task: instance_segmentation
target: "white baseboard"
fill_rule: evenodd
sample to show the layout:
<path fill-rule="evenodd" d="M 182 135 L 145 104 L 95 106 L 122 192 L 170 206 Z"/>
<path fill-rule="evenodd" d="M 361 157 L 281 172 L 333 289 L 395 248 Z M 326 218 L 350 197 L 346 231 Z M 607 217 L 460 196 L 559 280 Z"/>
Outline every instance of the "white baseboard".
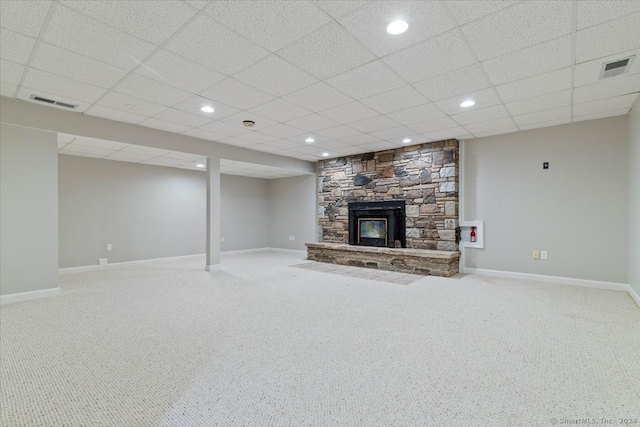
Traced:
<path fill-rule="evenodd" d="M 542 275 L 493 270 L 470 268 L 464 268 L 463 273 L 475 274 L 485 276 L 505 277 L 505 278 L 529 280 L 558 284 L 591 288 L 597 289 L 627 292 L 640 308 L 640 298 L 636 292 L 627 284 L 579 279 L 563 277 Z"/>
<path fill-rule="evenodd" d="M 256 248 L 240 250 L 226 251 L 222 251 L 221 254 L 226 255 L 246 254 L 251 253 L 262 252 L 267 251 L 270 249 L 268 247 L 264 247 L 262 248 Z"/>
<path fill-rule="evenodd" d="M 305 255 L 306 257 L 307 252 L 306 250 L 284 249 L 286 248 L 276 248 L 270 247 L 272 248 L 268 248 L 268 250 L 273 252 L 277 252 L 294 253 L 300 255 Z"/>
<path fill-rule="evenodd" d="M 61 292 L 61 287 L 55 287 L 57 288 L 52 288 L 41 290 L 25 292 L 3 295 L 0 296 L 0 305 L 22 302 L 55 296 L 59 295 Z"/>
<path fill-rule="evenodd" d="M 211 272 L 216 271 L 220 271 L 222 267 L 221 268 L 221 264 L 213 264 L 211 265 L 205 265 L 205 270 Z"/>
<path fill-rule="evenodd" d="M 147 264 L 159 262 L 163 262 L 181 260 L 196 259 L 201 258 L 205 256 L 205 254 L 197 254 L 195 255 L 190 255 L 171 257 L 142 260 L 123 262 L 108 264 L 103 266 L 99 265 L 93 265 L 76 267 L 62 268 L 58 270 L 59 274 L 64 274 L 88 271 L 101 270 L 106 268 L 126 265 L 143 264 Z"/>

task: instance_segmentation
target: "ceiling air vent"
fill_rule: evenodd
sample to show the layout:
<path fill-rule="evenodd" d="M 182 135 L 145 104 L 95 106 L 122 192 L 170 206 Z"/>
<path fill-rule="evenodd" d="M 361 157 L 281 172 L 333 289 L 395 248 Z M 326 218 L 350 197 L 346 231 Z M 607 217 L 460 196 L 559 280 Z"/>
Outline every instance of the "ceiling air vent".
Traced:
<path fill-rule="evenodd" d="M 604 63 L 602 65 L 599 77 L 599 79 L 614 77 L 624 74 L 628 72 L 634 59 L 635 55 L 626 58 Z"/>
<path fill-rule="evenodd" d="M 42 97 L 35 95 L 31 95 L 30 98 L 32 100 L 45 103 L 62 107 L 71 109 L 75 109 L 79 106 L 78 105 L 54 100 Z"/>

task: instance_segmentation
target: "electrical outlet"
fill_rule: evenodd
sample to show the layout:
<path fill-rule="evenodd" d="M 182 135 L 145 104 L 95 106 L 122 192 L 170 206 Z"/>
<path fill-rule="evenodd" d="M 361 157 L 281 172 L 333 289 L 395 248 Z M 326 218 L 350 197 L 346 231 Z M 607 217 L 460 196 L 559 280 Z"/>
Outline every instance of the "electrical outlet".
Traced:
<path fill-rule="evenodd" d="M 543 260 L 547 260 L 548 258 L 548 256 L 547 251 L 541 251 L 540 254 L 540 258 Z"/>
<path fill-rule="evenodd" d="M 111 251 L 112 249 L 112 244 L 106 244 L 106 249 L 107 251 Z"/>
<path fill-rule="evenodd" d="M 538 250 L 533 250 L 532 255 L 533 259 L 539 259 L 540 257 L 540 251 Z"/>
<path fill-rule="evenodd" d="M 295 240 L 295 236 L 291 235 L 290 238 L 291 241 L 294 241 Z"/>

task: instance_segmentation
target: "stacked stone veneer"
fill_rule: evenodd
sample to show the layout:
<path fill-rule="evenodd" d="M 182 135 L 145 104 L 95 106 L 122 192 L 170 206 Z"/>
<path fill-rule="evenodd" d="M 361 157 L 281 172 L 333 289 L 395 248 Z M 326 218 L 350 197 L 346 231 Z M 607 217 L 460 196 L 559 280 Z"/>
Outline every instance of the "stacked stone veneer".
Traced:
<path fill-rule="evenodd" d="M 446 140 L 390 150 L 327 160 L 319 162 L 319 201 L 319 224 L 322 229 L 322 242 L 348 243 L 348 202 L 356 201 L 406 200 L 406 248 L 458 251 L 455 241 L 455 230 L 458 224 L 458 173 L 459 145 L 457 140 Z"/>

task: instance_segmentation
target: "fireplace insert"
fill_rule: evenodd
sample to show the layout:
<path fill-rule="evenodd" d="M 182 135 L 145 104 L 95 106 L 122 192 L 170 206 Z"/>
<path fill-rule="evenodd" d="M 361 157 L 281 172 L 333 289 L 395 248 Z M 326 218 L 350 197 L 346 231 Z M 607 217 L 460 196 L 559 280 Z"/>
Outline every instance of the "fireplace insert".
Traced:
<path fill-rule="evenodd" d="M 354 245 L 386 247 L 406 247 L 405 224 L 405 200 L 400 201 L 388 201 L 354 202 L 349 203 L 349 244 Z"/>

